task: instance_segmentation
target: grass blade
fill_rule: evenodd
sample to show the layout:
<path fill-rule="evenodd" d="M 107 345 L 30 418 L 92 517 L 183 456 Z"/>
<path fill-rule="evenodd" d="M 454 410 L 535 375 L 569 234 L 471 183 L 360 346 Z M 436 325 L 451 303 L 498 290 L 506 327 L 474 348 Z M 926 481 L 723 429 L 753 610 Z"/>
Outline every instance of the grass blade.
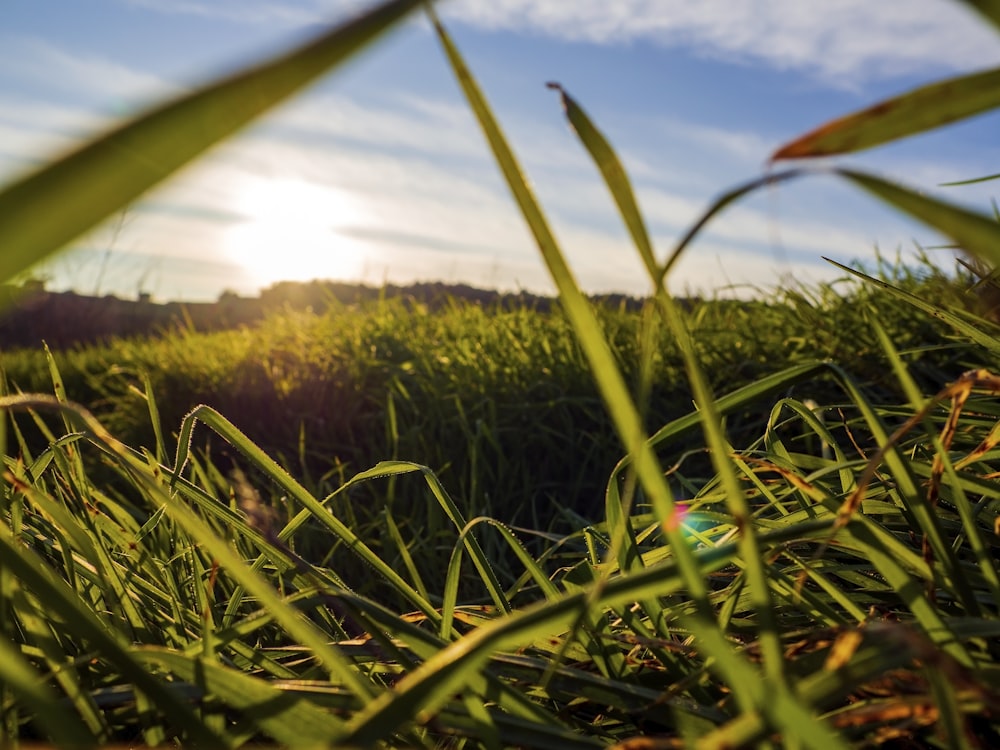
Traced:
<path fill-rule="evenodd" d="M 876 278 L 827 258 L 825 260 L 852 275 L 878 287 L 887 293 L 899 298 L 928 314 L 947 323 L 959 333 L 995 355 L 1000 353 L 1000 342 L 993 336 L 983 331 L 971 324 L 964 318 L 949 311 L 926 301 L 920 297 L 897 287 L 890 283 Z"/>
<path fill-rule="evenodd" d="M 325 634 L 317 626 L 288 604 L 265 578 L 248 566 L 230 544 L 218 535 L 175 493 L 170 492 L 158 469 L 133 456 L 126 447 L 113 437 L 93 415 L 79 405 L 39 396 L 16 396 L 0 399 L 0 408 L 47 408 L 67 414 L 77 420 L 97 443 L 133 473 L 137 485 L 148 493 L 150 501 L 166 508 L 166 512 L 224 570 L 268 609 L 288 633 L 314 650 L 316 657 L 327 669 L 332 679 L 339 681 L 361 698 L 368 698 L 377 690 L 371 683 L 359 675 L 337 649 L 329 644 Z M 244 437 L 233 444 L 246 453 L 260 450 Z M 276 481 L 288 476 L 278 467 Z M 109 643 L 118 644 L 108 638 Z"/>
<path fill-rule="evenodd" d="M 746 195 L 762 187 L 776 184 L 806 174 L 805 170 L 796 169 L 766 175 L 762 177 L 753 179 L 730 190 L 719 196 L 685 234 L 676 245 L 661 270 L 662 277 L 666 276 L 685 250 L 707 224 L 718 214 L 731 204 Z"/>
<path fill-rule="evenodd" d="M 673 501 L 656 457 L 646 444 L 639 413 L 631 399 L 628 388 L 592 309 L 576 282 L 543 213 L 526 180 L 482 93 L 444 28 L 435 17 L 435 26 L 458 82 L 481 126 L 498 164 L 534 238 L 560 294 L 560 300 L 576 332 L 620 437 L 630 454 L 634 455 L 639 476 L 650 496 L 666 508 L 673 508 Z M 691 559 L 685 552 L 687 544 L 679 534 L 672 541 L 689 577 L 690 596 L 707 604 L 707 589 Z"/>
<path fill-rule="evenodd" d="M 761 621 L 760 634 L 768 675 L 780 683 L 783 679 L 784 659 L 768 585 L 768 576 L 757 547 L 751 512 L 729 457 L 731 451 L 721 426 L 721 417 L 716 408 L 716 400 L 703 371 L 690 333 L 675 303 L 663 287 L 661 271 L 657 268 L 647 231 L 628 177 L 612 147 L 576 102 L 557 84 L 548 84 L 560 91 L 567 114 L 574 128 L 599 169 L 644 262 L 655 289 L 656 300 L 680 348 L 711 456 L 721 481 L 729 510 L 742 532 L 740 536 L 744 560 L 751 585 L 750 593 Z"/>
<path fill-rule="evenodd" d="M 87 748 L 95 745 L 91 733 L 75 714 L 66 711 L 50 688 L 22 655 L 19 649 L 4 635 L 0 635 L 0 681 L 34 712 L 34 722 L 57 746 L 80 748 Z M 7 746 L 10 737 L 0 737 L 0 744 Z"/>
<path fill-rule="evenodd" d="M 155 678 L 148 673 L 132 658 L 118 633 L 109 631 L 107 627 L 65 582 L 56 578 L 45 563 L 23 548 L 19 540 L 13 538 L 8 527 L 0 521 L 0 564 L 12 571 L 22 585 L 46 603 L 46 607 L 65 622 L 71 624 L 74 633 L 101 651 L 103 658 L 113 662 L 122 675 L 150 697 L 179 730 L 187 732 L 190 741 L 209 746 L 223 745 L 222 739 L 203 725 L 187 705 L 176 698 Z"/>
<path fill-rule="evenodd" d="M 240 451 L 305 509 L 294 519 L 303 522 L 311 515 L 322 523 L 347 544 L 349 548 L 381 575 L 399 592 L 428 616 L 436 618 L 437 614 L 433 606 L 388 565 L 343 522 L 332 514 L 298 482 L 236 427 L 215 410 L 205 405 L 199 405 L 186 416 L 179 432 L 178 449 L 172 476 L 179 478 L 188 458 L 191 437 L 195 424 L 200 420 Z M 410 472 L 420 470 L 416 465 L 399 462 L 385 462 L 374 469 L 358 474 L 336 492 L 342 492 L 357 483 L 370 478 Z"/>
<path fill-rule="evenodd" d="M 820 157 L 859 151 L 939 127 L 982 113 L 1000 106 L 1000 68 L 934 83 L 881 102 L 856 113 L 832 121 L 781 147 L 771 156 L 772 160 Z"/>
<path fill-rule="evenodd" d="M 485 624 L 438 652 L 399 681 L 393 691 L 378 696 L 351 720 L 352 734 L 343 741 L 366 746 L 388 736 L 402 724 L 416 717 L 426 719 L 472 676 L 477 675 L 494 652 L 518 648 L 566 629 L 578 620 L 581 607 L 587 604 L 591 595 L 589 591 L 568 593 L 518 610 L 510 615 Z M 664 597 L 682 590 L 686 583 L 677 560 L 673 559 L 635 573 L 610 580 L 597 595 L 596 605 L 613 607 L 652 597 Z M 827 521 L 800 524 L 794 528 L 787 527 L 761 535 L 759 541 L 765 550 L 792 540 L 819 539 L 831 529 L 832 517 Z M 725 666 L 741 665 L 732 669 L 733 674 L 745 675 L 748 669 L 754 676 L 748 683 L 756 689 L 760 683 L 756 671 L 725 642 L 720 633 L 716 640 L 704 647 L 704 655 L 729 652 Z M 697 556 L 700 569 L 706 574 L 731 562 L 739 553 L 736 545 L 728 544 L 699 551 Z M 825 739 L 820 727 L 813 721 L 811 727 L 819 741 Z"/>
<path fill-rule="evenodd" d="M 1000 223 L 987 215 L 974 212 L 946 202 L 926 196 L 918 192 L 869 174 L 847 169 L 837 169 L 837 173 L 892 206 L 953 239 L 960 247 L 994 267 L 1000 266 Z M 997 80 L 997 93 L 1000 98 L 1000 79 Z"/>
<path fill-rule="evenodd" d="M 1000 179 L 1000 173 L 997 173 L 970 179 L 946 182 L 941 184 L 942 187 L 962 186 L 996 180 Z"/>
<path fill-rule="evenodd" d="M 60 248 L 130 202 L 218 142 L 226 138 L 363 47 L 421 4 L 421 0 L 391 0 L 287 53 L 207 85 L 136 118 L 0 192 L 0 280 L 6 280 Z"/>
<path fill-rule="evenodd" d="M 558 83 L 550 82 L 546 86 L 559 92 L 567 118 L 598 167 L 609 189 L 650 277 L 656 280 L 660 274 L 651 242 L 632 190 L 629 178 L 612 146 L 579 105 Z"/>
<path fill-rule="evenodd" d="M 264 681 L 206 659 L 202 659 L 155 647 L 141 647 L 133 650 L 133 654 L 139 662 L 150 665 L 159 665 L 179 676 L 184 681 L 198 685 L 204 692 L 220 699 L 227 705 L 245 713 L 246 717 L 276 741 L 286 746 L 316 746 L 335 741 L 342 732 L 343 720 L 319 708 L 293 693 L 280 690 Z"/>
<path fill-rule="evenodd" d="M 1000 0 L 959 0 L 976 11 L 996 27 L 1000 30 Z"/>
<path fill-rule="evenodd" d="M 941 200 L 928 197 L 918 192 L 870 174 L 848 169 L 836 169 L 834 172 L 897 209 L 950 237 L 963 249 L 993 266 L 1000 265 L 1000 223 L 990 216 L 965 209 Z M 732 203 L 759 188 L 808 174 L 809 170 L 791 170 L 754 179 L 721 195 L 692 226 L 675 247 L 665 264 L 663 272 L 668 271 L 688 246 L 713 218 Z"/>

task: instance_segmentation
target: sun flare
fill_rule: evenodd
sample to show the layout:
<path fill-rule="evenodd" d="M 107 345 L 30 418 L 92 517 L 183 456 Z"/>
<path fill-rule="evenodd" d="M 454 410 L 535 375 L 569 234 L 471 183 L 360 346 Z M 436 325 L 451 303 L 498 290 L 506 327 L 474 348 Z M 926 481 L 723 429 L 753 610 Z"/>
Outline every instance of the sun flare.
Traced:
<path fill-rule="evenodd" d="M 253 282 L 263 286 L 280 281 L 305 281 L 315 279 L 356 279 L 363 271 L 365 251 L 361 243 L 342 233 L 345 228 L 358 223 L 363 207 L 358 200 L 343 190 L 296 178 L 252 178 L 241 183 L 234 197 L 234 208 L 244 219 L 227 231 L 224 241 L 226 254 L 242 267 Z"/>

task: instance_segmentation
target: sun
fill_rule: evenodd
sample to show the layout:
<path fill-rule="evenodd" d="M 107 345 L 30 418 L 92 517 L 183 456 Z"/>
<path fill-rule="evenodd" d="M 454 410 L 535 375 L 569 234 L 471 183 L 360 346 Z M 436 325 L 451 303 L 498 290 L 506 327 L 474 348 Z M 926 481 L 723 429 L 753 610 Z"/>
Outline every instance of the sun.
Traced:
<path fill-rule="evenodd" d="M 223 241 L 226 255 L 243 269 L 255 284 L 265 286 L 280 281 L 305 281 L 315 279 L 355 279 L 363 272 L 365 248 L 342 231 L 359 222 L 364 207 L 361 202 L 343 190 L 297 178 L 250 178 L 241 182 L 234 195 L 233 208 L 244 219 L 227 230 Z"/>

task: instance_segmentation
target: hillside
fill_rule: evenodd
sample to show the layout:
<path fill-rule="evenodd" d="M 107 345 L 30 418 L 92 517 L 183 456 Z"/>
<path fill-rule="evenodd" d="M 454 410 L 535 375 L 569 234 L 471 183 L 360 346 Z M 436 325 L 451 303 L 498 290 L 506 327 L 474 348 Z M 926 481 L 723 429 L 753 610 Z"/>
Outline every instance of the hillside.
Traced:
<path fill-rule="evenodd" d="M 155 302 L 145 293 L 133 301 L 109 295 L 101 297 L 82 295 L 72 291 L 51 292 L 35 281 L 22 286 L 0 285 L 0 347 L 7 349 L 39 346 L 44 342 L 53 350 L 105 342 L 115 338 L 158 335 L 180 328 L 202 332 L 232 329 L 256 324 L 268 314 L 288 309 L 322 312 L 332 307 L 354 305 L 383 298 L 401 298 L 436 309 L 455 301 L 470 302 L 486 306 L 519 307 L 547 310 L 553 304 L 553 299 L 525 292 L 505 293 L 463 285 L 431 282 L 379 287 L 333 281 L 281 282 L 262 290 L 258 297 L 244 297 L 225 291 L 216 302 Z M 622 295 L 606 295 L 598 298 L 612 305 L 638 306 L 639 300 Z"/>

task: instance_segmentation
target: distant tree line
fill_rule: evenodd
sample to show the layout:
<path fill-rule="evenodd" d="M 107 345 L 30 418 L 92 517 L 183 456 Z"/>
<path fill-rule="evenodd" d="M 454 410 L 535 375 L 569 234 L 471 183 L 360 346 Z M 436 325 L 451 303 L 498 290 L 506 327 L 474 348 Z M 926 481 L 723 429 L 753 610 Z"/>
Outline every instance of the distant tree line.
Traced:
<path fill-rule="evenodd" d="M 40 346 L 44 342 L 54 349 L 93 344 L 116 338 L 158 335 L 180 327 L 201 331 L 220 330 L 254 325 L 270 313 L 284 309 L 325 311 L 333 307 L 372 303 L 381 298 L 398 298 L 434 309 L 458 302 L 507 308 L 524 306 L 548 312 L 556 301 L 552 298 L 527 292 L 507 293 L 476 288 L 468 285 L 433 282 L 378 287 L 334 281 L 280 282 L 261 291 L 259 297 L 243 297 L 231 291 L 224 291 L 216 302 L 156 302 L 147 294 L 140 294 L 138 299 L 128 300 L 109 295 L 97 297 L 70 292 L 50 292 L 37 280 L 20 285 L 0 284 L 0 349 Z M 603 303 L 615 306 L 638 307 L 642 300 L 616 293 L 595 298 Z"/>

